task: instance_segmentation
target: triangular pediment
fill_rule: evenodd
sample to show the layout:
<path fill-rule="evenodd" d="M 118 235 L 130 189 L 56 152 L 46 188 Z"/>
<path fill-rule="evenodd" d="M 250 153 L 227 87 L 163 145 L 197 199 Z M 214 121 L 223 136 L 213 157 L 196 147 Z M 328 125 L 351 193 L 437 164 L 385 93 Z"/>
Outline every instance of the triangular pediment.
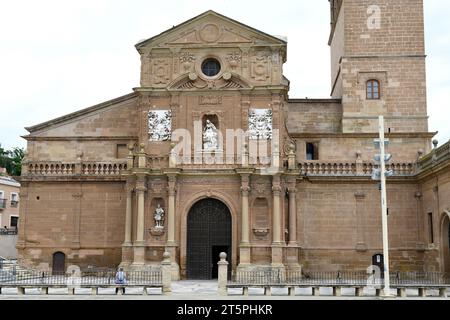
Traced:
<path fill-rule="evenodd" d="M 204 13 L 149 39 L 140 42 L 135 46 L 139 51 L 152 48 L 160 48 L 193 45 L 217 46 L 234 44 L 239 45 L 250 45 L 254 44 L 261 45 L 286 45 L 285 41 L 279 38 L 272 36 L 241 23 L 212 11 L 208 11 Z"/>

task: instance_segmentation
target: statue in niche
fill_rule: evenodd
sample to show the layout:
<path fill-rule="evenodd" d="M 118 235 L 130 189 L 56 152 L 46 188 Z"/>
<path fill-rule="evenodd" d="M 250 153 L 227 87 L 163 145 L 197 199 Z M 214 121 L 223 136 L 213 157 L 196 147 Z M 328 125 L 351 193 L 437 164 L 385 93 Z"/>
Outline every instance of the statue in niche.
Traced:
<path fill-rule="evenodd" d="M 207 118 L 205 127 L 203 133 L 203 147 L 205 151 L 211 151 L 216 150 L 219 148 L 218 141 L 218 131 L 215 125 L 208 119 Z"/>
<path fill-rule="evenodd" d="M 159 203 L 156 208 L 154 214 L 155 223 L 155 227 L 160 229 L 164 228 L 163 221 L 164 223 L 164 216 L 165 212 L 164 211 L 161 207 Z"/>

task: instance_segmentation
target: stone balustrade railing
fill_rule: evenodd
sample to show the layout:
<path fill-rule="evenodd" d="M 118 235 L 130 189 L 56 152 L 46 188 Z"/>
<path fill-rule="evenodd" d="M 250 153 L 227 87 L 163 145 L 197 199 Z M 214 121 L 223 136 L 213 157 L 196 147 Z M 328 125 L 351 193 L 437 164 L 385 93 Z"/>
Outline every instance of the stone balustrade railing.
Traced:
<path fill-rule="evenodd" d="M 35 163 L 33 162 L 26 165 L 27 173 L 28 175 L 49 176 L 60 176 L 71 175 L 75 174 L 76 169 L 75 171 L 76 163 L 48 162 L 41 162 Z"/>
<path fill-rule="evenodd" d="M 114 175 L 120 175 L 121 171 L 127 169 L 127 165 L 128 164 L 120 162 L 122 163 L 83 163 L 82 166 L 82 174 L 85 175 L 93 175 L 97 176 L 99 175 L 103 176 Z"/>
<path fill-rule="evenodd" d="M 66 176 L 79 175 L 102 176 L 115 176 L 120 175 L 122 170 L 126 170 L 127 166 L 126 162 L 123 161 L 119 162 L 79 162 L 75 163 L 51 162 L 29 162 L 24 165 L 23 176 Z"/>
<path fill-rule="evenodd" d="M 299 169 L 301 174 L 312 176 L 367 176 L 372 175 L 373 169 L 377 166 L 373 163 L 355 162 L 327 162 L 311 161 L 309 162 L 302 162 L 298 164 Z M 413 176 L 416 172 L 416 165 L 413 163 L 388 163 L 386 166 L 386 170 L 392 170 L 395 176 Z"/>
<path fill-rule="evenodd" d="M 449 159 L 450 159 L 450 141 L 438 148 L 432 149 L 434 150 L 430 153 L 421 158 L 418 163 L 418 169 L 419 171 L 423 171 L 440 163 Z"/>
<path fill-rule="evenodd" d="M 306 175 L 316 175 L 329 176 L 340 175 L 338 176 L 347 175 L 356 175 L 357 171 L 356 164 L 354 163 L 346 162 L 340 163 L 336 162 L 332 163 L 331 162 L 327 163 L 314 161 L 315 162 L 305 162 L 299 163 L 299 169 L 301 174 Z"/>

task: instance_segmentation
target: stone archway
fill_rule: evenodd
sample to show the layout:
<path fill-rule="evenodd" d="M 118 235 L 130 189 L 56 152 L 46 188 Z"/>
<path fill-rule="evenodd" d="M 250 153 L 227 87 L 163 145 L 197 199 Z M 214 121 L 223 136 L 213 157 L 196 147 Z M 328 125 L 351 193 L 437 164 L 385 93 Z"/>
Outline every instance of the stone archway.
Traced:
<path fill-rule="evenodd" d="M 441 243 L 443 259 L 443 271 L 447 273 L 450 273 L 450 212 L 446 212 L 443 217 L 442 223 L 441 226 Z"/>
<path fill-rule="evenodd" d="M 203 280 L 213 279 L 217 277 L 217 264 L 220 252 L 226 252 L 229 258 L 232 256 L 232 221 L 231 214 L 227 206 L 219 200 L 212 198 L 208 198 L 199 201 L 194 204 L 189 211 L 187 218 L 186 275 L 188 279 Z"/>

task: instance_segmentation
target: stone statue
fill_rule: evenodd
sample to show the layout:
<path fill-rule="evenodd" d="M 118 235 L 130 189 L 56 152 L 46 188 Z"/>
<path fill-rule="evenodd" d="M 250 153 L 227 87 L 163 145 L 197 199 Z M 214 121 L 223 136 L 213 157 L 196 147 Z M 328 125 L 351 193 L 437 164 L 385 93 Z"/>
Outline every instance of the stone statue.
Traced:
<path fill-rule="evenodd" d="M 164 219 L 164 213 L 165 213 L 163 209 L 161 208 L 160 204 L 158 204 L 156 209 L 155 210 L 154 216 L 155 222 L 155 227 L 159 228 L 163 228 L 164 227 L 163 223 Z"/>
<path fill-rule="evenodd" d="M 203 134 L 203 146 L 206 151 L 216 150 L 219 148 L 218 141 L 218 131 L 214 124 L 208 119 L 207 121 L 206 119 L 206 123 Z"/>

